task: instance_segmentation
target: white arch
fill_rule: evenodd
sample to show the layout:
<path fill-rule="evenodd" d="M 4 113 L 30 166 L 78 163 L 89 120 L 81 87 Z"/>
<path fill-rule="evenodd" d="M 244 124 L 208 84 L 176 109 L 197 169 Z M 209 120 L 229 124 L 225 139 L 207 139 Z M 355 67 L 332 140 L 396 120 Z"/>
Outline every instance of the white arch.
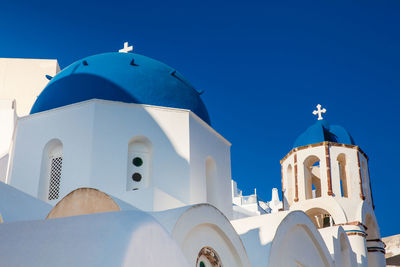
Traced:
<path fill-rule="evenodd" d="M 200 204 L 151 214 L 156 218 L 164 225 L 181 248 L 189 263 L 194 266 L 197 260 L 198 254 L 203 247 L 210 247 L 216 251 L 220 257 L 223 266 L 236 267 L 244 267 L 251 266 L 245 249 L 239 236 L 234 229 L 229 220 L 225 217 L 223 213 L 213 206 L 208 204 Z"/>
<path fill-rule="evenodd" d="M 361 222 L 368 227 L 367 222 L 367 218 L 369 224 L 373 223 L 375 226 L 377 230 L 376 231 L 379 235 L 377 238 L 380 238 L 380 234 L 379 225 L 378 227 L 377 221 L 373 208 L 365 201 L 363 201 L 359 206 L 357 210 L 356 219 L 357 220 Z M 367 239 L 370 239 L 370 237 L 367 237 Z"/>
<path fill-rule="evenodd" d="M 281 222 L 276 230 L 270 250 L 269 257 L 268 266 L 293 266 L 296 264 L 304 264 L 307 266 L 333 266 L 332 258 L 320 234 L 314 225 L 305 213 L 298 211 L 293 211 L 288 214 Z M 290 257 L 286 256 L 290 253 Z"/>
<path fill-rule="evenodd" d="M 304 175 L 305 195 L 305 199 L 309 199 L 321 197 L 322 195 L 322 183 L 323 185 L 322 177 L 322 173 L 321 160 L 318 156 L 314 155 L 309 155 L 303 162 Z M 315 195 L 313 195 L 313 190 L 312 186 L 314 185 L 315 189 Z M 318 162 L 321 163 L 317 166 L 312 166 Z"/>
<path fill-rule="evenodd" d="M 304 201 L 300 205 L 296 203 L 296 206 L 292 206 L 293 210 L 301 210 L 305 212 L 306 213 L 310 210 L 314 208 L 319 208 L 327 211 L 333 218 L 335 222 L 335 224 L 347 223 L 348 219 L 342 207 L 332 198 L 325 198 L 321 199 L 315 199 Z"/>
<path fill-rule="evenodd" d="M 350 242 L 346 233 L 342 226 L 334 226 L 328 228 L 320 229 L 319 231 L 326 243 L 331 255 L 334 255 L 335 266 L 342 266 L 344 267 L 357 266 L 356 255 L 352 250 Z"/>

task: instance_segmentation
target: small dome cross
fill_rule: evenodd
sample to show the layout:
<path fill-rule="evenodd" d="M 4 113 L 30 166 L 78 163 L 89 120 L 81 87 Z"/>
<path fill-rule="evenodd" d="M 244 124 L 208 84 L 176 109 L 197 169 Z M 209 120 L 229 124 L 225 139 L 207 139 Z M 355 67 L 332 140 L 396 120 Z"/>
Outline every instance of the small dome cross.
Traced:
<path fill-rule="evenodd" d="M 321 105 L 319 104 L 316 106 L 317 108 L 318 109 L 313 111 L 313 115 L 318 115 L 318 120 L 323 120 L 322 113 L 326 113 L 326 109 L 325 108 L 321 109 Z"/>

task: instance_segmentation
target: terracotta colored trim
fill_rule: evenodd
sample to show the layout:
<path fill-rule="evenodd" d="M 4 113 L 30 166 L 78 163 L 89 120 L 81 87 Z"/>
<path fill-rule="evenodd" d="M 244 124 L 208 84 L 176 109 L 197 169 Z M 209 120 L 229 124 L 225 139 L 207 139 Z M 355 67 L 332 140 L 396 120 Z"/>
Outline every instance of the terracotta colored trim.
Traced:
<path fill-rule="evenodd" d="M 363 200 L 365 200 L 365 196 L 363 190 L 362 179 L 361 166 L 359 154 L 357 151 L 357 160 L 359 175 L 360 179 L 359 177 L 360 191 L 360 198 Z"/>
<path fill-rule="evenodd" d="M 329 144 L 328 142 L 324 144 L 325 148 L 325 152 L 326 164 L 327 176 L 328 192 L 327 192 L 329 196 L 331 196 L 333 195 L 332 188 L 331 170 L 330 159 Z"/>
<path fill-rule="evenodd" d="M 380 239 L 367 239 L 369 240 L 365 240 L 368 242 L 384 242 Z"/>
<path fill-rule="evenodd" d="M 280 161 L 281 163 L 285 160 L 292 154 L 295 152 L 306 149 L 316 147 L 321 146 L 325 143 L 327 142 L 319 142 L 321 143 L 317 143 L 308 145 L 295 148 L 294 148 Z"/>
<path fill-rule="evenodd" d="M 295 183 L 295 196 L 294 201 L 297 202 L 299 201 L 298 192 L 298 176 L 297 159 L 297 153 L 295 153 L 294 156 L 294 167 Z"/>
<path fill-rule="evenodd" d="M 335 224 L 335 226 L 342 226 L 349 225 L 358 226 L 362 226 L 365 230 L 365 232 L 368 228 L 368 227 L 359 221 L 354 221 L 350 222 L 338 224 Z"/>
<path fill-rule="evenodd" d="M 282 187 L 280 188 L 282 188 L 281 192 L 282 200 L 282 206 L 283 208 L 282 207 L 283 211 L 285 206 L 284 194 L 284 190 L 283 175 L 283 167 L 281 164 L 281 181 Z M 285 193 L 286 195 L 286 191 L 285 189 Z"/>
<path fill-rule="evenodd" d="M 282 165 L 282 162 L 286 160 L 289 156 L 295 152 L 305 149 L 311 148 L 324 145 L 326 143 L 328 143 L 330 146 L 343 147 L 355 149 L 363 155 L 367 160 L 368 161 L 369 159 L 365 152 L 359 147 L 355 145 L 352 145 L 337 143 L 325 141 L 326 142 L 317 143 L 305 146 L 294 148 L 285 156 L 284 156 L 280 162 Z"/>
<path fill-rule="evenodd" d="M 367 248 L 367 251 L 370 252 L 380 252 L 384 254 L 386 254 L 386 252 L 384 248 L 374 247 L 370 247 L 372 248 Z"/>
<path fill-rule="evenodd" d="M 354 145 L 342 144 L 340 143 L 328 142 L 331 146 L 342 147 L 351 148 L 355 149 L 363 155 L 367 160 L 368 161 L 369 159 L 365 152 L 358 146 Z"/>
<path fill-rule="evenodd" d="M 355 232 L 348 232 L 350 233 L 346 233 L 348 237 L 349 236 L 355 235 L 359 236 L 366 237 L 366 234 L 365 233 Z"/>

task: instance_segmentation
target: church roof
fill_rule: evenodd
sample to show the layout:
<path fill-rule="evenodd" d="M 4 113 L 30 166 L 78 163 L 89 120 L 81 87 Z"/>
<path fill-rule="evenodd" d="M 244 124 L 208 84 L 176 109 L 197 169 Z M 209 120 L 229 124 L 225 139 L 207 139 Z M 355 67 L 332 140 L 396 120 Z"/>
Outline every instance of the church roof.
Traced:
<path fill-rule="evenodd" d="M 294 143 L 293 147 L 299 147 L 322 142 L 326 141 L 352 145 L 356 145 L 351 135 L 347 131 L 346 129 L 341 126 L 337 125 L 330 125 L 324 120 L 317 120 L 317 122 L 309 127 L 309 128 L 298 137 Z"/>
<path fill-rule="evenodd" d="M 6 236 L 7 242 L 0 242 L 0 250 L 1 266 L 57 266 L 61 267 L 78 266 L 94 266 L 98 267 L 119 266 L 190 266 L 187 261 L 179 246 L 156 219 L 145 212 L 137 210 L 109 212 L 67 217 L 58 219 L 38 220 L 1 224 L 0 233 L 3 241 Z"/>
<path fill-rule="evenodd" d="M 130 53 L 118 53 L 114 52 L 90 56 L 77 61 L 67 67 L 55 76 L 51 80 L 42 92 L 38 97 L 31 110 L 30 114 L 36 113 L 71 104 L 95 98 L 99 99 L 160 106 L 178 108 L 191 110 L 205 122 L 210 124 L 210 120 L 209 115 L 204 103 L 201 99 L 200 94 L 179 72 L 163 63 L 142 55 Z"/>
<path fill-rule="evenodd" d="M 11 186 L 0 181 L 0 214 L 3 221 L 8 223 L 12 222 L 42 219 L 45 218 L 52 208 L 51 205 L 27 194 L 20 190 Z"/>

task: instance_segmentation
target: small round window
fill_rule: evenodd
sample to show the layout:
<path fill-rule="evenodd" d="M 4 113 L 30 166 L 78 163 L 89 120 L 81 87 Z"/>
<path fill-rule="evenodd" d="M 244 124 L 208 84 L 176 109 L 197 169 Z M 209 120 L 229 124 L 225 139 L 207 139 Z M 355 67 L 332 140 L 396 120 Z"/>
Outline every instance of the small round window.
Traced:
<path fill-rule="evenodd" d="M 132 175 L 132 179 L 137 182 L 140 182 L 142 178 L 141 174 L 137 173 L 135 173 Z"/>
<path fill-rule="evenodd" d="M 134 166 L 139 167 L 143 165 L 143 161 L 142 158 L 138 157 L 135 157 L 132 161 L 133 165 L 136 165 Z"/>
<path fill-rule="evenodd" d="M 206 267 L 205 263 L 202 261 L 201 261 L 199 265 L 199 267 Z"/>

